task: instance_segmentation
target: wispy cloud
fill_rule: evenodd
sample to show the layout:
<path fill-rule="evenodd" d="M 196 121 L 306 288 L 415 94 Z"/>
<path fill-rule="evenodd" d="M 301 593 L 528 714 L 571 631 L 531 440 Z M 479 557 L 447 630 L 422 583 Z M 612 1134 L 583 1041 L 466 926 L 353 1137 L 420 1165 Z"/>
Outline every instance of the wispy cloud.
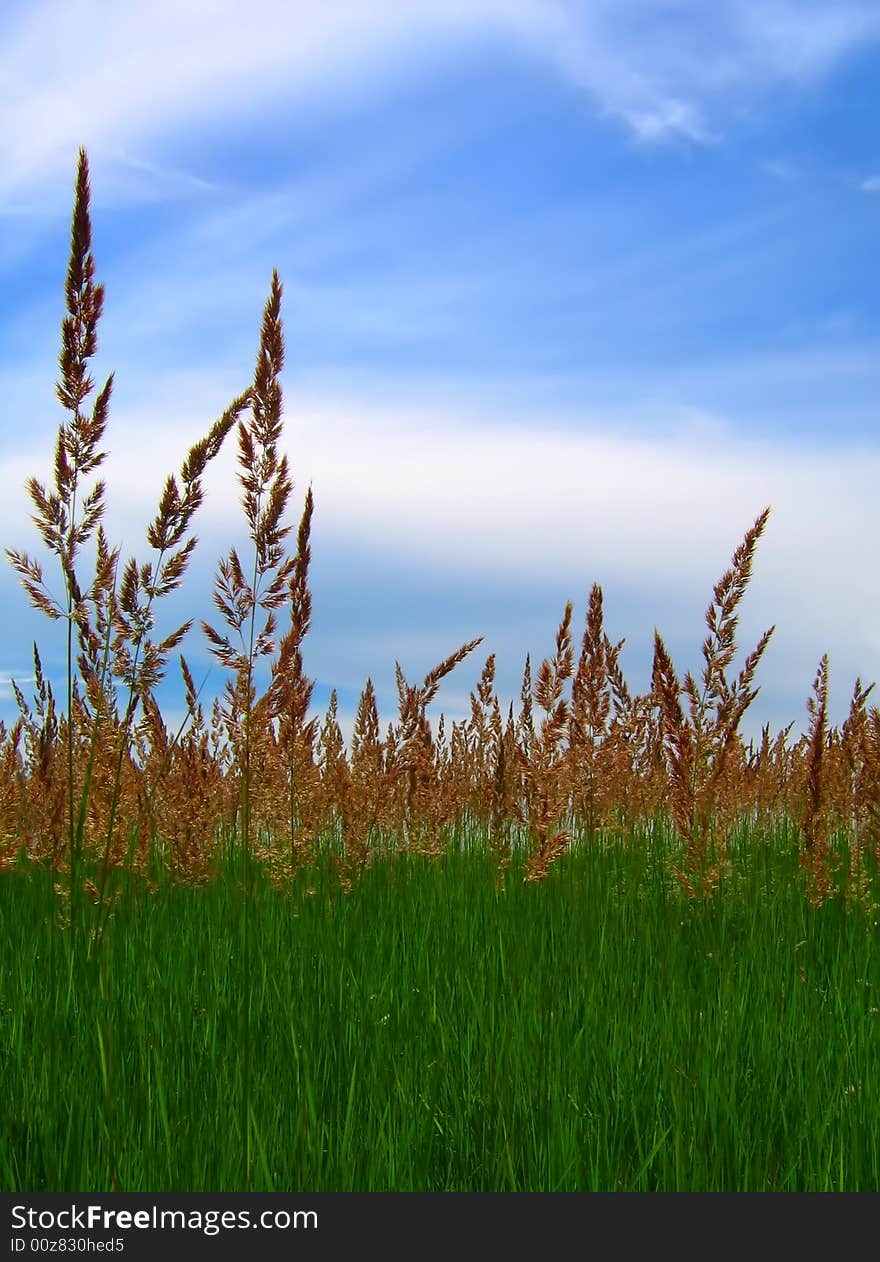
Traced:
<path fill-rule="evenodd" d="M 801 174 L 799 167 L 788 159 L 769 159 L 761 162 L 761 169 L 774 178 L 784 182 L 790 182 L 798 179 Z"/>
<path fill-rule="evenodd" d="M 201 177 L 189 172 L 132 155 L 119 145 L 106 147 L 103 154 L 110 174 L 103 193 L 109 200 L 148 202 L 152 200 L 168 200 L 174 198 L 217 193 L 223 191 L 224 185 Z"/>
<path fill-rule="evenodd" d="M 253 117 L 304 98 L 357 92 L 465 43 L 490 37 L 513 55 L 548 65 L 588 93 L 606 115 L 620 119 L 641 140 L 651 142 L 678 136 L 701 144 L 716 140 L 731 110 L 778 83 L 803 84 L 831 71 L 847 54 L 880 36 L 880 9 L 868 0 L 721 0 L 710 7 L 696 0 L 496 0 L 326 0 L 320 5 L 291 5 L 281 0 L 206 0 L 181 6 L 176 0 L 156 0 L 149 6 L 118 6 L 98 0 L 29 0 L 14 6 L 0 41 L 5 73 L 0 98 L 5 123 L 0 140 L 0 203 L 7 213 L 33 204 L 32 192 L 43 183 L 67 182 L 76 147 L 83 142 L 114 171 L 104 196 L 130 201 L 210 191 L 211 183 L 196 171 L 184 171 L 173 157 L 182 128 L 209 133 L 231 118 Z"/>
<path fill-rule="evenodd" d="M 35 682 L 35 676 L 25 674 L 23 675 L 13 672 L 0 671 L 0 697 L 11 696 L 13 682 L 22 689 L 28 685 Z"/>
<path fill-rule="evenodd" d="M 732 114 L 778 85 L 805 86 L 829 73 L 852 52 L 880 38 L 880 9 L 870 0 L 722 0 L 710 5 L 693 0 L 561 0 L 554 8 L 557 21 L 546 24 L 541 32 L 545 47 L 565 74 L 591 93 L 605 112 L 624 121 L 639 139 L 650 142 L 678 137 L 703 144 L 716 142 Z"/>
<path fill-rule="evenodd" d="M 860 188 L 865 192 L 871 194 L 876 194 L 880 193 L 880 175 L 868 177 L 861 181 Z"/>

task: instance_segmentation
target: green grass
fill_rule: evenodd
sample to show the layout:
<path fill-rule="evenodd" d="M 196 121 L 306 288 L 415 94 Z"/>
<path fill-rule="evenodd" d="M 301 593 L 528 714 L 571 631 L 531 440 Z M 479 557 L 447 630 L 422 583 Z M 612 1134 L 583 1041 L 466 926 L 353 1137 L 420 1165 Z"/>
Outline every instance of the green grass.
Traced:
<path fill-rule="evenodd" d="M 251 1107 L 252 1190 L 877 1190 L 880 1186 L 880 988 L 874 916 L 834 901 L 815 911 L 801 894 L 793 840 L 782 832 L 768 843 L 745 838 L 733 879 L 705 904 L 688 904 L 669 876 L 663 845 L 582 849 L 560 862 L 543 885 L 524 884 L 515 868 L 499 891 L 490 863 L 478 853 L 451 853 L 439 861 L 400 857 L 376 863 L 350 895 L 341 894 L 327 865 L 282 893 L 258 882 L 251 909 Z M 5 872 L 0 880 L 0 1185 L 5 1190 L 243 1191 L 241 897 L 230 875 L 204 888 L 168 887 L 151 896 L 132 884 L 111 923 L 97 963 L 70 957 L 69 937 L 49 924 L 49 879 Z"/>

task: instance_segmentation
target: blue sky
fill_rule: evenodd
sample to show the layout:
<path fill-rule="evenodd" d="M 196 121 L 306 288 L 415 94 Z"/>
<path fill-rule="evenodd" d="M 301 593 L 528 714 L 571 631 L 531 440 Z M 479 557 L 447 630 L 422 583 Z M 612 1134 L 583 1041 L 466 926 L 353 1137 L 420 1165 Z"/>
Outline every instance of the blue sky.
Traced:
<path fill-rule="evenodd" d="M 880 678 L 880 598 L 877 581 L 880 364 L 880 7 L 872 0 L 583 0 L 325 0 L 320 6 L 267 0 L 156 0 L 149 4 L 7 0 L 0 23 L 0 329 L 2 545 L 41 554 L 22 485 L 31 473 L 48 480 L 61 409 L 54 397 L 77 148 L 89 151 L 94 255 L 106 297 L 93 376 L 117 373 L 107 436 L 110 538 L 145 560 L 144 532 L 167 474 L 250 379 L 273 266 L 284 283 L 286 444 L 296 484 L 292 519 L 312 483 L 314 621 L 303 655 L 322 709 L 333 686 L 347 721 L 370 674 L 386 721 L 395 711 L 394 660 L 415 680 L 468 638 L 486 636 L 473 661 L 444 682 L 437 709 L 459 718 L 487 653 L 497 653 L 499 694 L 517 696 L 525 654 L 548 656 L 566 599 L 573 599 L 578 639 L 592 582 L 602 583 L 609 635 L 627 640 L 621 661 L 634 691 L 648 689 L 653 628 L 661 630 L 679 670 L 698 668 L 705 606 L 736 545 L 766 503 L 773 509 L 741 615 L 742 651 L 776 622 L 744 732 L 806 721 L 805 702 L 820 654 L 831 653 L 832 719 L 843 719 L 855 677 Z M 191 579 L 163 617 L 208 616 L 215 563 L 243 534 L 232 443 L 211 469 Z M 27 681 L 34 637 L 50 674 L 63 678 L 63 635 L 33 612 L 9 568 L 0 577 L 0 718 L 15 714 L 8 678 Z M 196 633 L 184 650 L 197 668 L 211 662 Z M 171 719 L 180 698 L 173 678 L 162 694 Z M 215 667 L 207 691 L 220 692 L 225 676 Z"/>

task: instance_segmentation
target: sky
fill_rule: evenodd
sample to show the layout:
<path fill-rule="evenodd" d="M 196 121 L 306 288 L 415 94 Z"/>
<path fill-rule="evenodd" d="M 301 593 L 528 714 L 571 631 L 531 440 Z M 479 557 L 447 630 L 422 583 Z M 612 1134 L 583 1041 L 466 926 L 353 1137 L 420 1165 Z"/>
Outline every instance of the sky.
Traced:
<path fill-rule="evenodd" d="M 251 379 L 273 267 L 283 280 L 285 445 L 295 484 L 289 519 L 296 524 L 311 484 L 313 625 L 303 649 L 319 712 L 335 687 L 346 732 L 367 676 L 374 680 L 383 724 L 396 715 L 395 660 L 413 683 L 467 639 L 486 637 L 471 659 L 443 682 L 434 712 L 462 718 L 487 653 L 495 653 L 501 700 L 518 697 L 525 655 L 549 657 L 567 599 L 579 644 L 591 585 L 602 585 L 607 627 L 633 692 L 648 691 L 655 626 L 680 672 L 700 669 L 705 607 L 733 551 L 766 504 L 772 509 L 741 611 L 738 666 L 770 624 L 777 627 L 756 678 L 762 690 L 742 724 L 745 737 L 807 723 L 806 702 L 821 654 L 831 655 L 831 721 L 844 719 L 855 679 L 880 680 L 880 596 L 877 585 L 880 367 L 880 7 L 875 0 L 328 0 L 158 0 L 121 6 L 110 0 L 5 0 L 0 17 L 0 531 L 3 546 L 33 553 L 61 587 L 30 520 L 25 478 L 51 481 L 56 428 L 67 417 L 54 395 L 78 148 L 88 151 L 95 274 L 107 289 L 92 377 L 116 376 L 107 432 L 108 534 L 127 556 L 149 559 L 144 535 L 167 475 Z M 211 615 L 217 559 L 246 542 L 232 440 L 208 472 L 197 549 L 184 589 L 159 608 L 159 631 Z M 14 719 L 11 677 L 29 694 L 34 639 L 58 692 L 64 681 L 64 628 L 34 612 L 8 564 L 0 576 L 0 719 Z M 227 680 L 195 631 L 183 648 L 209 699 Z M 178 673 L 158 693 L 169 723 L 182 713 Z"/>

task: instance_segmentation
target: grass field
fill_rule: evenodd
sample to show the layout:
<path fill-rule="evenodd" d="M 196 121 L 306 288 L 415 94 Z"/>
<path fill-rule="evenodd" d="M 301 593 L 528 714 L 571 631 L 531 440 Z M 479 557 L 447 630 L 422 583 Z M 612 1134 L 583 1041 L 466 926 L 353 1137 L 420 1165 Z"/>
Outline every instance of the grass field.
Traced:
<path fill-rule="evenodd" d="M 6 1189 L 242 1190 L 247 1184 L 241 1123 L 243 996 L 249 992 L 252 1190 L 876 1190 L 880 1183 L 880 983 L 876 923 L 834 901 L 814 910 L 798 891 L 797 831 L 780 827 L 768 838 L 744 838 L 729 881 L 713 898 L 693 904 L 668 873 L 673 835 L 579 848 L 559 862 L 543 885 L 523 882 L 514 863 L 500 886 L 490 857 L 463 848 L 433 860 L 402 855 L 373 865 L 350 896 L 341 892 L 327 863 L 282 892 L 257 879 L 251 902 L 249 979 L 241 953 L 242 897 L 233 873 L 199 889 L 174 886 L 140 897 L 133 885 L 109 925 L 103 954 L 90 965 L 71 956 L 47 913 L 48 883 L 9 872 L 2 877 L 2 1092 L 4 1101 L 0 1180 Z"/>

